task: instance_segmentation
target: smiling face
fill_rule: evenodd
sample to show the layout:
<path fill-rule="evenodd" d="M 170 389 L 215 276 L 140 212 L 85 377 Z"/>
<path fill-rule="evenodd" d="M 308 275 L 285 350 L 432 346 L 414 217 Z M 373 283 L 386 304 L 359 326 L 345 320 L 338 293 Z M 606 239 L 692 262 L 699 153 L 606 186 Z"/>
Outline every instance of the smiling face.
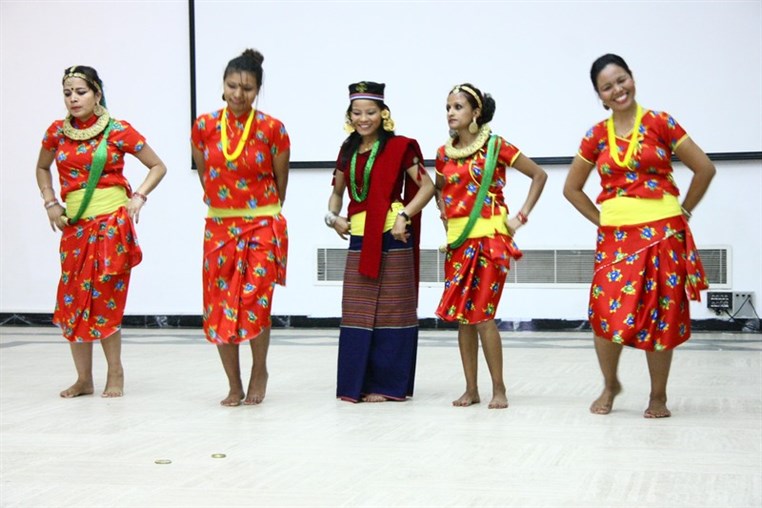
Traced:
<path fill-rule="evenodd" d="M 65 80 L 63 84 L 63 91 L 66 107 L 70 115 L 79 120 L 86 120 L 93 115 L 94 109 L 101 99 L 101 94 L 96 92 L 91 88 L 89 83 L 83 79 L 78 77 L 72 77 Z"/>
<path fill-rule="evenodd" d="M 224 97 L 227 103 L 228 110 L 232 112 L 235 116 L 239 116 L 250 111 L 259 91 L 259 87 L 255 76 L 253 73 L 242 71 L 232 71 L 227 74 L 224 80 Z"/>
<path fill-rule="evenodd" d="M 381 109 L 378 103 L 372 100 L 364 99 L 357 99 L 352 102 L 349 114 L 350 121 L 357 133 L 363 137 L 367 137 L 375 135 L 382 124 Z"/>
<path fill-rule="evenodd" d="M 463 91 L 456 93 L 452 93 L 448 96 L 446 108 L 447 114 L 448 125 L 451 130 L 458 132 L 467 131 L 469 125 L 474 118 L 478 118 L 479 108 L 474 109 Z"/>
<path fill-rule="evenodd" d="M 608 64 L 599 73 L 596 79 L 596 87 L 598 94 L 604 105 L 615 111 L 626 111 L 635 106 L 635 93 L 636 89 L 634 80 L 630 74 L 623 68 L 615 64 Z"/>

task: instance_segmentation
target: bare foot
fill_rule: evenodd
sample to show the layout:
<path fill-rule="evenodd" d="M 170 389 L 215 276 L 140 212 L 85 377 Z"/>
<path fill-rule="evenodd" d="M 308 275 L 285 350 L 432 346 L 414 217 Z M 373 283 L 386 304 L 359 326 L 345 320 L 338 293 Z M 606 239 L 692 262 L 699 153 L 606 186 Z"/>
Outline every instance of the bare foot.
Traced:
<path fill-rule="evenodd" d="M 671 413 L 666 404 L 666 400 L 656 399 L 650 399 L 648 408 L 644 411 L 644 417 L 649 419 L 654 418 L 663 418 L 670 417 Z"/>
<path fill-rule="evenodd" d="M 114 398 L 123 396 L 124 377 L 124 373 L 121 367 L 119 368 L 108 372 L 107 377 L 106 386 L 101 396 L 105 398 Z"/>
<path fill-rule="evenodd" d="M 466 407 L 471 405 L 480 403 L 480 398 L 477 390 L 467 390 L 462 396 L 452 402 L 452 405 L 458 407 Z"/>
<path fill-rule="evenodd" d="M 262 403 L 265 397 L 267 384 L 269 375 L 266 370 L 261 374 L 252 372 L 247 394 L 243 403 L 246 405 L 256 405 Z"/>
<path fill-rule="evenodd" d="M 94 393 L 94 389 L 92 381 L 87 382 L 79 380 L 68 388 L 60 392 L 60 397 L 65 398 L 72 398 L 84 395 L 90 395 Z"/>
<path fill-rule="evenodd" d="M 504 387 L 503 389 L 494 390 L 493 397 L 488 406 L 489 409 L 503 409 L 508 407 L 508 402 L 506 393 Z"/>
<path fill-rule="evenodd" d="M 230 407 L 235 407 L 240 405 L 244 397 L 242 390 L 235 390 L 231 389 L 231 390 L 226 398 L 220 401 L 220 405 Z"/>
<path fill-rule="evenodd" d="M 594 414 L 603 415 L 609 414 L 613 407 L 613 402 L 615 398 L 621 391 L 621 385 L 617 384 L 614 388 L 605 387 L 601 395 L 594 401 L 590 407 L 590 412 Z"/>
<path fill-rule="evenodd" d="M 381 402 L 385 402 L 389 399 L 388 398 L 382 395 L 378 394 L 367 394 L 360 399 L 364 402 L 376 403 Z"/>

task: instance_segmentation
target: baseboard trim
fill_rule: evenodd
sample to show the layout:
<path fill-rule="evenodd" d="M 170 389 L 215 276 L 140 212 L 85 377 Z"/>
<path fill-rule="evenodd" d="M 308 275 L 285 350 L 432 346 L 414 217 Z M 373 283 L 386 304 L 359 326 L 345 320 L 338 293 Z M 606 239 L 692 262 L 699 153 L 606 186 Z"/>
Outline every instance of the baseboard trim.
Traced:
<path fill-rule="evenodd" d="M 202 315 L 126 315 L 123 319 L 123 327 L 128 328 L 168 329 L 177 328 L 202 328 Z M 590 324 L 585 320 L 539 319 L 530 319 L 521 321 L 508 321 L 498 320 L 498 328 L 502 331 L 590 331 Z M 743 332 L 760 332 L 760 320 L 750 319 L 723 320 L 719 319 L 704 319 L 702 320 L 692 320 L 692 330 L 698 332 L 730 331 Z M 272 316 L 272 328 L 336 328 L 340 326 L 340 317 L 314 317 L 295 315 L 279 316 Z M 51 313 L 0 313 L 0 326 L 53 326 Z M 436 318 L 423 318 L 418 321 L 422 330 L 457 330 L 458 323 L 446 322 Z"/>

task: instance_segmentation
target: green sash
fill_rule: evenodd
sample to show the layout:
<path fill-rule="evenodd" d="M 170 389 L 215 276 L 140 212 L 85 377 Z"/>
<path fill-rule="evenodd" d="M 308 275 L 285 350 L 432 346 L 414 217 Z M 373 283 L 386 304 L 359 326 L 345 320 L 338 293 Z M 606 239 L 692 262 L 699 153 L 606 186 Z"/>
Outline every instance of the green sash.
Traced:
<path fill-rule="evenodd" d="M 475 205 L 472 209 L 467 222 L 460 236 L 448 246 L 452 249 L 457 249 L 465 242 L 474 226 L 476 222 L 480 217 L 485 198 L 492 182 L 497 161 L 497 156 L 501 142 L 499 136 L 492 134 L 489 139 L 485 165 L 480 186 L 477 193 Z"/>
<path fill-rule="evenodd" d="M 105 165 L 107 157 L 107 143 L 108 137 L 113 125 L 113 119 L 111 119 L 103 132 L 103 136 L 94 154 L 88 178 L 84 195 L 79 209 L 74 217 L 69 218 L 69 224 L 74 224 L 80 219 L 86 210 L 90 202 Z"/>

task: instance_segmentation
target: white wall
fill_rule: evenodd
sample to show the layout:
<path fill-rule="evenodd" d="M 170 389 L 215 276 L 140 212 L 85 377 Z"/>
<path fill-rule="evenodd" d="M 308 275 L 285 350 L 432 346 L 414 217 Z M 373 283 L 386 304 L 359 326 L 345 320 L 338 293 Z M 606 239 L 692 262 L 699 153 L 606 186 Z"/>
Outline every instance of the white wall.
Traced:
<path fill-rule="evenodd" d="M 57 234 L 50 231 L 33 176 L 41 137 L 51 121 L 66 115 L 59 84 L 64 68 L 76 64 L 93 65 L 102 74 L 110 110 L 116 117 L 131 121 L 168 165 L 169 172 L 144 209 L 138 231 L 145 255 L 143 263 L 134 271 L 126 313 L 139 315 L 201 314 L 201 258 L 204 209 L 196 173 L 190 170 L 189 138 L 190 116 L 187 2 L 4 2 L 0 3 L 1 30 L 0 105 L 0 312 L 52 312 L 58 275 Z M 762 297 L 762 161 L 718 163 L 718 175 L 691 222 L 699 247 L 731 246 L 732 250 L 732 290 L 755 291 L 758 299 Z M 315 283 L 315 248 L 345 245 L 321 223 L 330 189 L 330 170 L 293 169 L 285 209 L 290 229 L 290 259 L 287 288 L 276 288 L 274 315 L 340 316 L 341 286 Z M 547 167 L 550 176 L 543 198 L 517 240 L 522 248 L 594 248 L 594 231 L 561 196 L 565 167 Z M 585 319 L 587 288 L 554 289 L 508 285 L 498 316 L 504 319 Z M 648 107 L 655 90 L 669 89 L 670 100 L 657 105 L 674 113 L 700 145 L 711 151 L 713 135 L 692 129 L 702 115 L 719 115 L 710 105 L 694 101 L 681 117 L 670 105 L 681 103 L 683 94 L 715 86 L 715 82 L 671 82 L 639 74 L 639 98 Z M 594 101 L 584 68 L 574 77 L 553 75 L 552 62 L 539 62 L 521 78 L 546 83 L 552 93 L 583 105 L 585 112 L 578 120 L 580 134 L 604 113 Z M 444 240 L 433 204 L 425 213 L 423 248 L 437 248 Z M 536 137 L 518 123 L 499 131 L 532 156 Z M 261 107 L 276 116 L 286 107 L 275 100 L 275 73 L 266 58 L 267 88 Z M 314 128 L 333 132 L 332 158 L 341 141 L 341 105 L 337 119 L 313 116 Z M 720 122 L 715 131 L 729 137 L 761 131 L 758 116 L 753 123 Z M 246 46 L 262 47 L 254 34 L 228 53 L 217 55 L 219 62 L 213 69 L 198 68 L 220 79 L 224 64 Z M 439 287 L 422 287 L 419 316 L 432 318 L 440 293 Z M 509 176 L 508 201 L 515 209 L 525 197 L 528 181 L 516 174 Z M 537 94 L 527 91 L 509 99 L 537 105 L 540 112 L 548 92 Z M 724 93 L 741 103 L 759 107 L 762 91 L 740 96 L 732 88 Z M 134 159 L 128 159 L 127 176 L 136 185 L 146 170 Z M 425 86 L 427 75 L 395 84 L 400 104 L 406 86 Z M 673 40 L 663 59 L 693 58 L 691 46 L 672 51 Z M 746 62 L 742 73 L 760 79 L 760 58 Z M 441 104 L 436 104 L 430 118 L 432 131 L 441 132 Z M 625 55 L 630 61 L 647 62 L 654 55 L 633 49 Z M 393 105 L 401 133 L 418 138 L 418 133 L 402 128 L 403 108 Z M 694 305 L 694 319 L 713 317 L 703 303 Z M 304 101 L 304 116 L 319 97 L 290 97 L 289 101 Z M 683 189 L 687 187 L 688 171 L 678 165 L 676 178 Z M 545 133 L 553 136 L 553 120 L 543 112 Z M 569 18 L 563 26 L 579 31 L 582 19 Z M 537 26 L 537 38 L 527 43 L 543 45 L 543 26 Z M 220 106 L 216 90 L 205 109 Z M 594 55 L 614 49 L 603 40 Z M 512 119 L 510 107 L 497 111 L 505 119 Z M 522 59 L 521 46 L 515 47 L 511 58 Z M 268 20 L 273 24 L 289 22 L 288 16 Z M 736 63 L 737 55 L 713 55 Z M 549 155 L 571 155 L 576 148 L 576 138 L 566 153 Z M 310 139 L 294 136 L 293 143 L 311 143 Z M 332 70 L 340 65 L 328 60 L 323 67 Z M 597 193 L 595 179 L 591 177 L 590 193 Z M 452 21 L 466 35 L 466 25 Z M 724 2 L 730 10 L 739 2 Z"/>
<path fill-rule="evenodd" d="M 265 100 L 274 106 L 292 134 L 294 160 L 331 160 L 343 120 L 348 84 L 362 79 L 387 82 L 387 101 L 399 128 L 415 134 L 425 152 L 433 152 L 447 133 L 444 108 L 448 91 L 457 83 L 468 81 L 495 95 L 498 111 L 492 127 L 514 139 L 533 156 L 562 156 L 573 152 L 586 129 L 601 113 L 588 73 L 594 59 L 607 52 L 621 53 L 634 71 L 642 102 L 652 109 L 667 110 L 703 139 L 707 152 L 762 150 L 762 110 L 760 62 L 762 58 L 762 4 L 758 1 L 493 1 L 381 1 L 375 0 L 282 2 L 196 1 L 199 65 L 199 110 L 216 107 L 225 63 L 220 55 L 236 55 L 244 46 L 255 46 L 265 54 Z M 742 129 L 716 129 L 737 122 L 747 126 Z"/>

